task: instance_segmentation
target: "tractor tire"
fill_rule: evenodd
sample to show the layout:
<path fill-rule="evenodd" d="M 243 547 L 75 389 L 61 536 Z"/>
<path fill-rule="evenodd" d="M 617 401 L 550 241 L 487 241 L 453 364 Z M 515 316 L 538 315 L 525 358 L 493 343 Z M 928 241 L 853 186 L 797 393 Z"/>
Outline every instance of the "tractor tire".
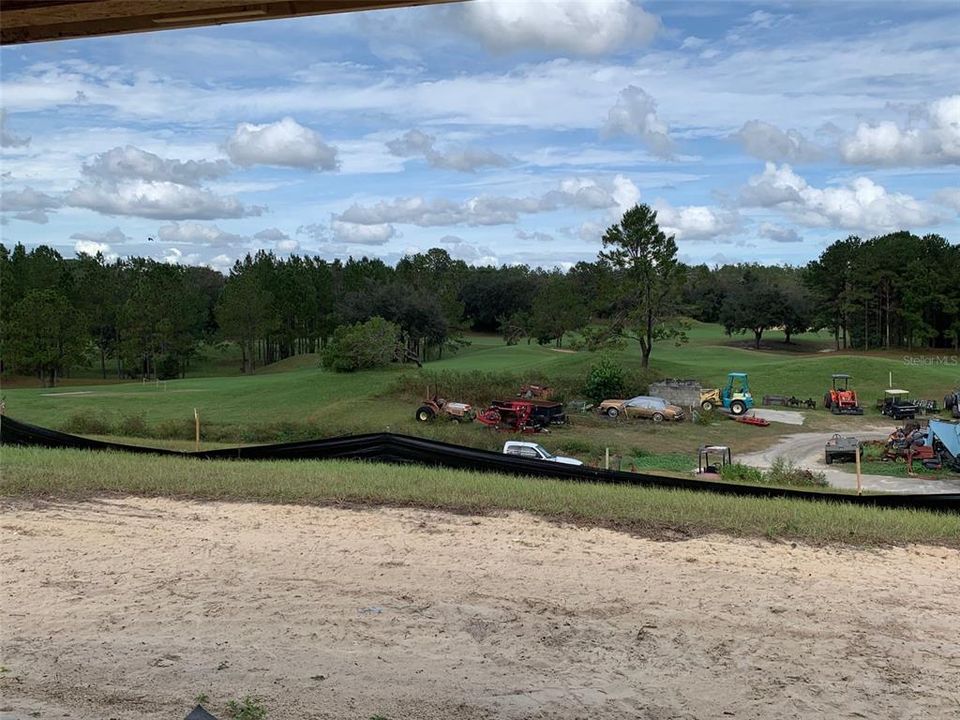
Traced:
<path fill-rule="evenodd" d="M 710 412 L 714 409 L 714 405 L 712 401 L 708 400 L 704 400 L 701 404 L 701 408 L 706 412 Z"/>
<path fill-rule="evenodd" d="M 746 404 L 739 400 L 731 401 L 730 407 L 730 411 L 734 416 L 738 416 L 743 415 L 746 411 Z"/>
<path fill-rule="evenodd" d="M 664 417 L 661 413 L 657 412 L 652 415 L 652 419 L 654 423 L 659 423 L 663 421 Z"/>
<path fill-rule="evenodd" d="M 832 403 L 832 399 L 830 393 L 825 393 L 823 403 L 824 409 L 831 409 Z"/>
<path fill-rule="evenodd" d="M 606 409 L 605 413 L 608 417 L 612 418 L 616 418 L 619 414 L 619 410 L 615 407 L 611 407 Z"/>
<path fill-rule="evenodd" d="M 420 422 L 427 422 L 435 418 L 435 414 L 431 407 L 425 406 L 421 406 L 417 411 L 415 417 Z"/>
<path fill-rule="evenodd" d="M 949 410 L 954 407 L 955 401 L 956 396 L 951 394 L 944 397 L 944 407 Z"/>

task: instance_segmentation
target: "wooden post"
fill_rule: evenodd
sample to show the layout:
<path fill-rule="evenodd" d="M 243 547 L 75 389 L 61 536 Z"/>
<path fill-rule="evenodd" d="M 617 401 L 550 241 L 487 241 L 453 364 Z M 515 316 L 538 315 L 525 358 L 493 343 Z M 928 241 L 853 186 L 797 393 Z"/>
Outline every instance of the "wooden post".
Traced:
<path fill-rule="evenodd" d="M 888 387 L 891 388 L 893 387 L 892 382 L 892 371 L 889 371 L 888 383 Z"/>
<path fill-rule="evenodd" d="M 200 447 L 200 423 L 198 409 L 196 408 L 194 409 L 195 421 L 195 448 L 199 453 Z"/>
<path fill-rule="evenodd" d="M 861 461 L 861 445 L 858 441 L 858 443 L 855 455 L 856 465 L 857 489 L 857 494 L 862 495 Z"/>
<path fill-rule="evenodd" d="M 609 448 L 608 446 L 605 450 L 605 469 L 609 470 L 610 464 L 610 453 Z"/>

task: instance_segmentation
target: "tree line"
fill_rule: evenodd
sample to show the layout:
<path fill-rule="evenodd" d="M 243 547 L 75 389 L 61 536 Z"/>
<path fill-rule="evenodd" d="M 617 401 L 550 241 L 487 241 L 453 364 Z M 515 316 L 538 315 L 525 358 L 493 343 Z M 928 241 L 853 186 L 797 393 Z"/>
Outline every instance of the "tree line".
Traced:
<path fill-rule="evenodd" d="M 960 347 L 960 248 L 937 235 L 889 234 L 865 240 L 854 237 L 836 241 L 806 266 L 686 265 L 678 261 L 676 242 L 659 228 L 654 210 L 638 204 L 607 230 L 596 261 L 578 263 L 566 271 L 516 266 L 472 267 L 439 248 L 402 258 L 394 267 L 370 258 L 331 261 L 297 254 L 284 259 L 264 250 L 238 260 L 226 275 L 209 268 L 169 264 L 139 257 L 109 260 L 98 254 L 64 258 L 49 246 L 0 248 L 0 362 L 5 373 L 33 374 L 49 385 L 78 365 L 96 366 L 103 378 L 185 377 L 204 344 L 231 342 L 239 348 L 243 373 L 297 354 L 323 352 L 326 364 L 347 368 L 364 366 L 336 360 L 337 342 L 357 348 L 369 344 L 362 333 L 347 330 L 379 318 L 374 328 L 383 356 L 423 364 L 461 347 L 466 331 L 500 333 L 506 343 L 533 342 L 561 347 L 574 331 L 577 344 L 592 349 L 634 338 L 647 366 L 655 341 L 670 338 L 683 343 L 689 319 L 721 324 L 730 335 L 748 333 L 758 348 L 767 329 L 783 329 L 788 343 L 794 334 L 823 329 L 835 336 L 837 348 Z"/>

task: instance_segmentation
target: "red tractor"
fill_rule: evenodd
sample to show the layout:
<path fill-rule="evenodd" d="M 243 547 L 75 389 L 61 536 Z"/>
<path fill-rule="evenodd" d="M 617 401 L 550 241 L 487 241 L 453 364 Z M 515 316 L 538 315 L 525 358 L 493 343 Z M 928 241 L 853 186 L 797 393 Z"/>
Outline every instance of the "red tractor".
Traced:
<path fill-rule="evenodd" d="M 834 414 L 863 415 L 863 409 L 860 405 L 855 391 L 849 387 L 851 376 L 847 374 L 839 373 L 832 375 L 832 389 L 824 394 L 824 407 L 828 409 Z"/>
<path fill-rule="evenodd" d="M 530 401 L 497 401 L 489 408 L 476 416 L 476 421 L 489 427 L 493 427 L 499 430 L 517 433 L 530 433 L 542 431 L 542 425 L 534 417 L 535 406 Z"/>

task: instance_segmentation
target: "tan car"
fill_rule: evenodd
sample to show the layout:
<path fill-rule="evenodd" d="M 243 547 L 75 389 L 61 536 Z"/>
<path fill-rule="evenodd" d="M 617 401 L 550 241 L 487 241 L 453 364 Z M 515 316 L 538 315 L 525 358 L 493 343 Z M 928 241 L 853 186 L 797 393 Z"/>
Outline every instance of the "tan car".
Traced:
<path fill-rule="evenodd" d="M 638 396 L 628 400 L 616 399 L 604 400 L 599 407 L 599 412 L 613 418 L 623 415 L 632 418 L 651 419 L 655 422 L 670 421 L 683 421 L 684 417 L 683 409 L 678 406 L 670 404 L 662 398 L 647 396 Z"/>

